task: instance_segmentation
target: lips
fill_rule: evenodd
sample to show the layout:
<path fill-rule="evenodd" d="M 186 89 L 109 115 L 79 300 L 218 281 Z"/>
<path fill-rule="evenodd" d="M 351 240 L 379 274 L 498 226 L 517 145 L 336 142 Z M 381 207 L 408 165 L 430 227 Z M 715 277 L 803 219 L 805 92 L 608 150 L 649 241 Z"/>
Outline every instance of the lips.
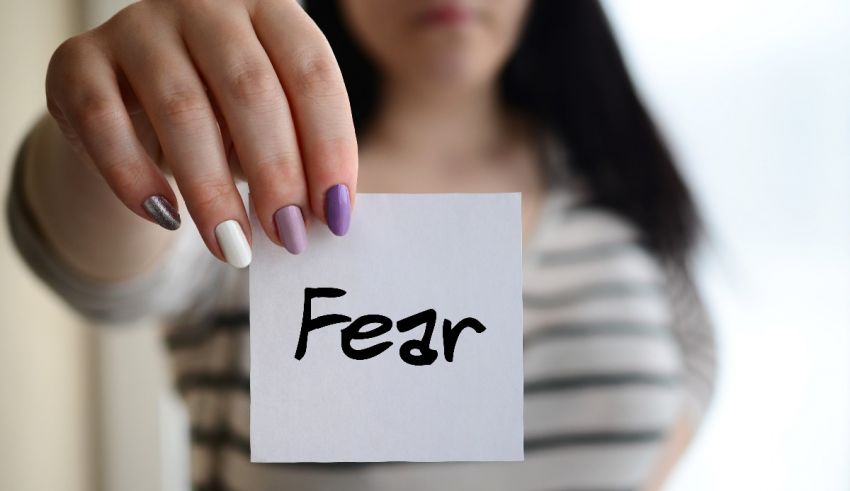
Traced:
<path fill-rule="evenodd" d="M 473 11 L 458 5 L 444 5 L 442 6 L 433 8 L 423 13 L 420 17 L 420 21 L 422 25 L 433 26 L 450 26 L 459 25 L 470 21 L 473 17 Z"/>

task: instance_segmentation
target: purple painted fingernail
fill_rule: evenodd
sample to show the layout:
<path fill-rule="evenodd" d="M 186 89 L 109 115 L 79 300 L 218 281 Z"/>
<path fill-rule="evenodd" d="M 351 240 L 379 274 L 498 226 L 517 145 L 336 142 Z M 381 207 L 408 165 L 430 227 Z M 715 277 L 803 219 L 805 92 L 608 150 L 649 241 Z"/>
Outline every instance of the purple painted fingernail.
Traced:
<path fill-rule="evenodd" d="M 329 229 L 337 236 L 342 236 L 346 234 L 349 228 L 351 211 L 349 190 L 345 184 L 337 184 L 329 189 L 326 194 L 325 205 L 326 216 Z"/>
<path fill-rule="evenodd" d="M 301 209 L 295 205 L 289 205 L 279 209 L 274 213 L 273 218 L 277 227 L 278 235 L 285 248 L 292 254 L 298 254 L 304 251 L 307 246 L 307 239 L 306 230 Z"/>

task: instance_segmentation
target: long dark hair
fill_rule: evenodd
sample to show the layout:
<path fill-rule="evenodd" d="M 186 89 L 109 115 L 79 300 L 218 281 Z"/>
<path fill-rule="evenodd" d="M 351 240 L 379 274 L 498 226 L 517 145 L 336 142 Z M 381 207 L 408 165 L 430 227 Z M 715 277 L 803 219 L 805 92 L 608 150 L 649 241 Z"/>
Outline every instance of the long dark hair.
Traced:
<path fill-rule="evenodd" d="M 501 77 L 501 90 L 505 101 L 551 130 L 569 148 L 569 166 L 590 186 L 592 204 L 606 208 L 633 222 L 641 229 L 646 246 L 662 259 L 684 267 L 699 234 L 700 222 L 695 204 L 652 120 L 636 94 L 604 12 L 596 0 L 535 0 L 532 4 L 523 34 Z M 376 68 L 347 29 L 335 0 L 310 0 L 304 2 L 307 11 L 328 38 L 342 71 L 350 98 L 355 124 L 359 132 L 369 123 L 378 103 L 379 80 Z"/>

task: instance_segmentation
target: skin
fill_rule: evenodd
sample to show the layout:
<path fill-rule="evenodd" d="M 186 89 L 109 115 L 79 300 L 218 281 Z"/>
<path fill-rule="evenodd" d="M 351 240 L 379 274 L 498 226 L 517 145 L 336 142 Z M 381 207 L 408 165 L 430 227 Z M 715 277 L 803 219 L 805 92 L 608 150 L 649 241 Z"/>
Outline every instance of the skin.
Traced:
<path fill-rule="evenodd" d="M 505 108 L 498 97 L 497 76 L 516 44 L 528 6 L 527 0 L 480 1 L 454 2 L 467 18 L 453 22 L 428 22 L 424 20 L 445 2 L 396 2 L 384 0 L 346 0 L 340 4 L 349 27 L 380 69 L 383 91 L 376 118 L 361 139 L 360 190 L 391 192 L 484 192 L 519 191 L 523 192 L 524 231 L 526 238 L 533 230 L 543 186 L 531 125 Z"/>
<path fill-rule="evenodd" d="M 262 227 L 271 240 L 279 244 L 272 216 L 279 207 L 296 204 L 309 216 L 324 221 L 324 194 L 333 185 L 343 183 L 355 194 L 358 156 L 349 103 L 340 72 L 326 39 L 295 1 L 215 0 L 145 0 L 125 8 L 104 24 L 63 43 L 51 58 L 46 81 L 48 109 L 74 153 L 59 161 L 39 165 L 61 167 L 73 175 L 87 163 L 92 175 L 99 174 L 123 205 L 138 216 L 147 218 L 141 205 L 148 196 L 160 194 L 175 203 L 177 195 L 157 163 L 170 173 L 210 253 L 223 260 L 213 229 L 228 218 L 239 221 L 246 236 L 251 237 L 247 215 L 233 181 L 241 174 L 247 179 Z M 110 210 L 117 205 L 102 197 L 93 207 L 92 198 L 50 180 L 59 173 L 49 168 L 28 172 L 28 195 L 46 234 L 73 266 L 97 278 L 120 278 L 139 273 L 132 264 L 151 264 L 170 240 L 157 231 L 141 231 L 142 223 Z M 75 247 L 73 235 L 85 234 L 93 244 L 108 239 L 112 245 L 105 258 L 84 247 Z M 80 215 L 98 209 L 98 221 Z M 140 257 L 125 253 L 147 249 Z M 49 189 L 61 192 L 56 196 L 45 193 Z M 150 247 L 129 244 L 132 239 Z"/>
<path fill-rule="evenodd" d="M 276 209 L 294 203 L 302 208 L 307 222 L 325 222 L 324 196 L 329 187 L 343 182 L 354 192 L 523 192 L 524 237 L 533 232 L 544 187 L 531 123 L 504 107 L 498 99 L 497 78 L 522 29 L 529 0 L 489 0 L 445 1 L 343 0 L 342 9 L 350 29 L 379 68 L 384 89 L 374 122 L 357 142 L 343 80 L 326 39 L 294 0 L 143 0 L 121 11 L 103 25 L 63 42 L 50 61 L 46 83 L 49 114 L 30 135 L 23 192 L 44 235 L 64 261 L 84 275 L 106 281 L 129 279 L 153 267 L 169 247 L 175 235 L 150 223 L 141 205 L 147 197 L 159 193 L 191 214 L 210 253 L 224 260 L 212 230 L 223 220 L 237 219 L 250 242 L 250 225 L 233 179 L 246 179 L 264 232 L 280 246 L 272 216 Z M 685 447 L 693 425 L 683 418 L 676 426 L 648 489 L 657 489 Z M 454 16 L 434 16 L 445 4 L 454 7 Z"/>

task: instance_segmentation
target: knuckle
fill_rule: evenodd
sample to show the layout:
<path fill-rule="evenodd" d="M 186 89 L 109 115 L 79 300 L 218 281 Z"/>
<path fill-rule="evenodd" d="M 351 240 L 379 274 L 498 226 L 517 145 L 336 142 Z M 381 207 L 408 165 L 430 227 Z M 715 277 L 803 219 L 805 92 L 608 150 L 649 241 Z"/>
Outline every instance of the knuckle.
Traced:
<path fill-rule="evenodd" d="M 171 7 L 160 1 L 142 0 L 128 5 L 120 10 L 104 23 L 92 31 L 104 46 L 108 46 L 128 44 L 132 46 L 141 41 L 143 36 L 139 35 L 128 36 L 128 33 L 138 33 L 155 32 L 173 23 L 174 14 Z"/>
<path fill-rule="evenodd" d="M 316 164 L 311 169 L 311 171 L 318 174 L 327 179 L 335 179 L 339 173 L 356 173 L 356 169 L 358 160 L 358 152 L 356 140 L 352 138 L 337 137 L 316 142 L 310 149 L 311 162 Z"/>
<path fill-rule="evenodd" d="M 188 19 L 200 15 L 207 15 L 217 9 L 221 9 L 223 5 L 231 5 L 235 3 L 231 0 L 221 1 L 223 0 L 152 0 L 158 3 L 167 3 L 169 7 L 174 8 L 182 16 Z"/>
<path fill-rule="evenodd" d="M 63 41 L 53 52 L 49 65 L 51 67 L 60 65 L 69 60 L 74 60 L 80 55 L 82 48 L 82 42 L 80 36 L 74 36 Z"/>
<path fill-rule="evenodd" d="M 113 101 L 96 91 L 88 91 L 81 94 L 72 111 L 82 131 L 97 133 L 115 127 L 120 120 L 121 116 L 120 108 Z"/>
<path fill-rule="evenodd" d="M 344 93 L 344 85 L 339 69 L 333 56 L 312 54 L 302 56 L 302 61 L 297 71 L 297 82 L 299 93 L 303 94 L 309 97 L 325 97 L 334 96 Z"/>
<path fill-rule="evenodd" d="M 104 163 L 104 171 L 117 195 L 133 189 L 136 189 L 143 185 L 145 180 L 145 173 L 139 162 L 135 161 L 124 160 Z"/>
<path fill-rule="evenodd" d="M 114 25 L 116 29 L 125 28 L 130 28 L 134 26 L 138 26 L 141 22 L 145 21 L 151 13 L 151 6 L 150 2 L 142 1 L 130 4 L 118 11 L 115 15 L 106 22 L 106 25 Z"/>
<path fill-rule="evenodd" d="M 78 35 L 65 40 L 55 49 L 48 63 L 47 76 L 47 86 L 49 91 L 52 86 L 60 89 L 67 86 L 69 79 L 73 79 L 75 74 L 79 74 L 81 68 L 86 66 L 85 61 L 86 53 L 93 49 L 88 40 L 84 35 Z"/>
<path fill-rule="evenodd" d="M 180 124 L 191 123 L 211 117 L 210 103 L 206 95 L 198 91 L 191 89 L 174 89 L 161 96 L 158 101 L 158 113 L 163 117 L 176 124 Z"/>
<path fill-rule="evenodd" d="M 277 99 L 281 91 L 280 84 L 275 73 L 270 67 L 266 67 L 259 63 L 251 63 L 239 67 L 231 71 L 226 83 L 226 89 L 232 98 L 239 103 L 250 105 L 262 104 Z"/>
<path fill-rule="evenodd" d="M 291 184 L 303 181 L 301 168 L 300 157 L 296 152 L 282 152 L 264 157 L 253 165 L 252 180 L 260 184 L 267 185 L 275 185 L 279 183 Z"/>
<path fill-rule="evenodd" d="M 192 202 L 195 208 L 199 210 L 209 210 L 219 208 L 232 200 L 228 199 L 233 191 L 233 183 L 226 179 L 216 179 L 210 178 L 200 180 L 192 184 L 193 189 L 192 194 Z"/>

